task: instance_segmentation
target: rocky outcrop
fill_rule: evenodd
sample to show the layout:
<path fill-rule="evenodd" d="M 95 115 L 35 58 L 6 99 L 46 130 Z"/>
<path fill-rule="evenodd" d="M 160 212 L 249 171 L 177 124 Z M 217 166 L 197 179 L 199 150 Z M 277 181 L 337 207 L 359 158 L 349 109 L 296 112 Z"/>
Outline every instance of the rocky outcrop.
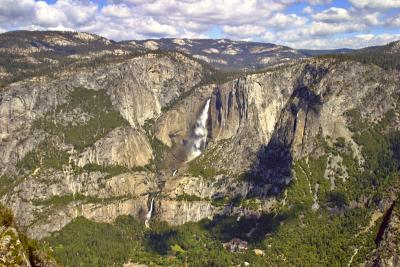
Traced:
<path fill-rule="evenodd" d="M 364 265 L 367 266 L 392 267 L 400 266 L 400 238 L 399 240 L 400 232 L 400 211 L 399 206 L 397 202 L 393 202 L 389 207 L 386 212 L 376 237 L 375 242 L 377 246 L 376 250 L 372 254 L 369 261 Z"/>
<path fill-rule="evenodd" d="M 151 146 L 147 137 L 144 133 L 126 126 L 125 128 L 118 128 L 109 133 L 107 136 L 97 141 L 94 145 L 87 149 L 79 155 L 79 159 L 77 161 L 77 165 L 82 167 L 86 165 L 92 163 L 99 165 L 118 165 L 125 166 L 129 168 L 132 168 L 136 166 L 144 166 L 150 163 L 150 161 L 154 158 Z"/>
<path fill-rule="evenodd" d="M 0 203 L 0 266 L 16 266 L 29 267 L 33 266 L 52 267 L 58 266 L 57 264 L 50 254 L 39 249 L 33 240 L 29 239 L 20 232 L 17 229 L 14 222 L 14 217 L 11 211 Z"/>
<path fill-rule="evenodd" d="M 18 233 L 15 228 L 2 226 L 0 229 L 0 264 L 4 266 L 19 266 L 30 267 L 31 265 L 21 243 L 19 239 Z"/>
<path fill-rule="evenodd" d="M 99 222 L 111 222 L 120 215 L 133 215 L 140 218 L 147 210 L 147 204 L 148 194 L 157 190 L 157 186 L 154 182 L 153 174 L 144 172 L 126 173 L 112 177 L 108 177 L 100 172 L 83 173 L 79 175 L 74 175 L 63 172 L 48 172 L 29 177 L 14 188 L 12 192 L 3 198 L 2 202 L 7 202 L 15 212 L 19 225 L 28 226 L 27 231 L 33 237 L 40 238 L 60 229 L 79 215 Z"/>
<path fill-rule="evenodd" d="M 163 199 L 158 202 L 159 206 L 158 214 L 158 218 L 161 220 L 166 221 L 172 225 L 180 225 L 190 221 L 194 221 L 195 222 L 205 218 L 211 219 L 220 209 L 215 207 L 208 201 L 188 201 L 190 202 L 182 201 L 177 201 L 171 200 Z"/>

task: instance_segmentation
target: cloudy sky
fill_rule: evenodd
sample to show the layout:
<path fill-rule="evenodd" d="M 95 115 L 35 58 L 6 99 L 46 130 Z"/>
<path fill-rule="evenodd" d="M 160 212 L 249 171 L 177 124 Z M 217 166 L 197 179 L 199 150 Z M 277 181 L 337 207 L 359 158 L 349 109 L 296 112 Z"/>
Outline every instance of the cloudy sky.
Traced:
<path fill-rule="evenodd" d="M 73 30 L 95 33 L 114 40 L 140 39 L 170 37 L 207 38 L 226 38 L 277 43 L 297 48 L 332 48 L 347 47 L 354 48 L 386 43 L 400 38 L 400 0 L 97 0 L 48 0 L 44 1 L 26 0 L 0 0 L 0 32 L 23 29 L 34 30 L 52 29 L 61 30 Z"/>

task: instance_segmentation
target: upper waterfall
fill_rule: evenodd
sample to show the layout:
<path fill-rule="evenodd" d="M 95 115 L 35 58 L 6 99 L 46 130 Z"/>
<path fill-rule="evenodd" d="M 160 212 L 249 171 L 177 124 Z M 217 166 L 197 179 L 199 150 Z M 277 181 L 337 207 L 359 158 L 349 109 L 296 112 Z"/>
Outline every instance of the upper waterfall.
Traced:
<path fill-rule="evenodd" d="M 206 145 L 207 135 L 207 122 L 210 103 L 210 97 L 206 102 L 206 103 L 199 117 L 196 122 L 195 127 L 193 134 L 192 139 L 190 143 L 189 151 L 187 159 L 189 161 L 197 157 L 201 154 L 204 149 Z"/>

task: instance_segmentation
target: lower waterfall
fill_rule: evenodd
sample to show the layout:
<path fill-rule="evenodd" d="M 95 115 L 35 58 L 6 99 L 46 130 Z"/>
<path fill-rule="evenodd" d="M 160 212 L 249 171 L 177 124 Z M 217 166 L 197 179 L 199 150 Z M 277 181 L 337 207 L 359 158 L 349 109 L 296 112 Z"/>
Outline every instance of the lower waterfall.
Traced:
<path fill-rule="evenodd" d="M 152 198 L 149 211 L 148 212 L 146 216 L 145 224 L 146 228 L 150 228 L 150 227 L 149 223 L 152 215 L 154 203 L 154 198 Z"/>

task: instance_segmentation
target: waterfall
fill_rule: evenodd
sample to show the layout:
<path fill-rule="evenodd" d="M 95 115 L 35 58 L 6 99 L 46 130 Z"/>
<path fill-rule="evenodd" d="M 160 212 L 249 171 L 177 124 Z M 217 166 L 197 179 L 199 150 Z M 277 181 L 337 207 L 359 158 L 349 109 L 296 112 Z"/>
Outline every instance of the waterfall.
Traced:
<path fill-rule="evenodd" d="M 152 215 L 154 202 L 154 198 L 152 198 L 149 211 L 148 212 L 146 216 L 145 224 L 146 228 L 150 228 L 149 223 L 150 220 Z"/>
<path fill-rule="evenodd" d="M 206 125 L 208 117 L 208 113 L 210 104 L 210 99 L 208 99 L 199 117 L 196 122 L 194 132 L 194 134 L 190 143 L 189 151 L 188 156 L 188 161 L 192 160 L 200 155 L 204 149 L 206 144 L 207 136 L 207 130 Z"/>

